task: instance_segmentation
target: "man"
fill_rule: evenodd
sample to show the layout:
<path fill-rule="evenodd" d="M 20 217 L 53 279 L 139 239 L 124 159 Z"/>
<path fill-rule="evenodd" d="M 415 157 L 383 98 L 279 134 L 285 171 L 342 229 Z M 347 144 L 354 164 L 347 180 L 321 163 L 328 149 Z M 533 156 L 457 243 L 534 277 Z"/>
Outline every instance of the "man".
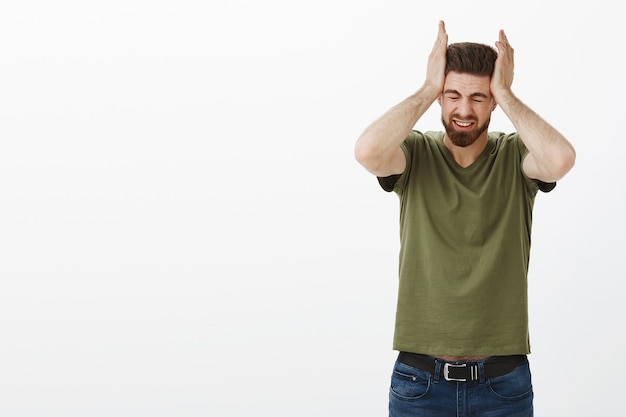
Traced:
<path fill-rule="evenodd" d="M 400 199 L 400 228 L 401 244 L 398 299 L 393 347 L 400 352 L 394 367 L 389 398 L 390 416 L 533 416 L 533 395 L 527 355 L 530 351 L 528 331 L 527 282 L 533 202 L 538 191 L 548 192 L 575 164 L 575 149 L 561 134 L 517 98 L 511 90 L 514 66 L 514 51 L 502 30 L 495 47 L 473 43 L 449 44 L 444 22 L 440 22 L 437 39 L 429 56 L 425 82 L 419 90 L 391 109 L 365 129 L 355 145 L 355 158 L 379 180 L 385 191 L 395 191 Z M 445 132 L 418 132 L 412 128 L 435 100 L 440 105 Z M 488 131 L 491 114 L 498 105 L 514 125 L 516 132 L 509 134 Z"/>

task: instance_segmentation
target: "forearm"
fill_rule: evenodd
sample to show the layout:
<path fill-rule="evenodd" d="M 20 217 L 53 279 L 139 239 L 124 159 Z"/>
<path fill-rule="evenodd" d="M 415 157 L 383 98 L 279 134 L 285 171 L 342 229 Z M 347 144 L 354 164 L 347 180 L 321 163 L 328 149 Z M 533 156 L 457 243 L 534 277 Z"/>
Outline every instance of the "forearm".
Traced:
<path fill-rule="evenodd" d="M 547 182 L 553 182 L 561 178 L 573 167 L 575 160 L 575 149 L 563 135 L 515 96 L 510 90 L 505 93 L 501 93 L 496 99 L 500 107 L 511 121 L 532 158 L 525 162 L 524 166 L 526 174 L 534 178 Z"/>
<path fill-rule="evenodd" d="M 355 147 L 355 158 L 369 171 L 380 176 L 390 175 L 398 172 L 390 172 L 398 169 L 394 161 L 394 156 L 398 155 L 399 148 L 417 122 L 435 100 L 439 92 L 432 88 L 422 87 L 421 89 L 390 109 L 366 128 L 357 141 Z"/>

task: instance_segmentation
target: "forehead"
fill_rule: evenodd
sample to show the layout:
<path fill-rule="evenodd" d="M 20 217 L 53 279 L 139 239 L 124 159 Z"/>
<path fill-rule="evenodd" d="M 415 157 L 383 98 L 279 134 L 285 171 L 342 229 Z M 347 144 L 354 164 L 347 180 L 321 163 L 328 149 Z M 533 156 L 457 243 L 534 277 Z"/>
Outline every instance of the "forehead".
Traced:
<path fill-rule="evenodd" d="M 480 93 L 490 96 L 490 76 L 478 76 L 471 74 L 454 72 L 450 71 L 446 76 L 444 84 L 444 92 L 448 90 L 453 90 L 457 91 L 463 95 L 467 95 L 468 96 L 476 93 Z"/>

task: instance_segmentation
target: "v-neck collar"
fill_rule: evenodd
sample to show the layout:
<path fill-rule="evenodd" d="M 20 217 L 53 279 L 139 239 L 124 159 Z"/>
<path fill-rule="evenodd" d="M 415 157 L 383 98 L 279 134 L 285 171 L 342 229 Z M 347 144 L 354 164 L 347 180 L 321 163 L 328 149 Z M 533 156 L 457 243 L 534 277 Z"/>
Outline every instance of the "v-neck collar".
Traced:
<path fill-rule="evenodd" d="M 488 135 L 488 139 L 485 147 L 478 156 L 471 164 L 466 167 L 461 166 L 455 159 L 451 152 L 447 147 L 444 142 L 445 133 L 442 130 L 436 138 L 438 146 L 439 146 L 447 161 L 459 171 L 470 171 L 474 167 L 480 165 L 480 163 L 493 149 L 495 145 L 495 141 L 492 140 L 490 135 Z"/>

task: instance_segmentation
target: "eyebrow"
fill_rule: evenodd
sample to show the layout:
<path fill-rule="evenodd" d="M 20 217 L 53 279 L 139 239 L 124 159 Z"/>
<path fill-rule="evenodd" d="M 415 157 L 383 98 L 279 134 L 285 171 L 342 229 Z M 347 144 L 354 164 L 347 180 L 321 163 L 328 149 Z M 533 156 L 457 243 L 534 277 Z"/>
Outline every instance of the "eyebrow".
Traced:
<path fill-rule="evenodd" d="M 487 99 L 489 98 L 486 94 L 478 92 L 474 92 L 476 93 L 473 93 L 468 97 L 473 98 L 474 98 L 478 97 Z M 463 95 L 458 91 L 453 89 L 448 89 L 443 92 L 444 96 L 446 94 L 453 94 L 461 96 Z"/>

